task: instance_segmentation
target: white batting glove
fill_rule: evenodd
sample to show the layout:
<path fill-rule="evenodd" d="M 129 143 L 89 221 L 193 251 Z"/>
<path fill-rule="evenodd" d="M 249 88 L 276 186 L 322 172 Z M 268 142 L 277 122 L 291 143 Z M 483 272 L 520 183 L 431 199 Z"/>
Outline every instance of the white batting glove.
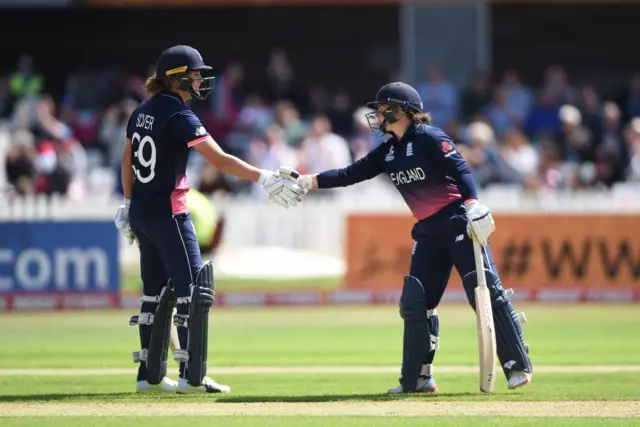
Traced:
<path fill-rule="evenodd" d="M 300 175 L 298 179 L 298 184 L 306 191 L 312 190 L 313 188 L 313 180 L 311 175 Z"/>
<path fill-rule="evenodd" d="M 125 198 L 123 204 L 118 208 L 115 219 L 115 224 L 116 228 L 121 231 L 125 238 L 128 244 L 131 245 L 135 239 L 135 236 L 129 225 L 129 213 L 130 199 Z"/>
<path fill-rule="evenodd" d="M 468 221 L 467 228 L 467 232 L 469 236 L 483 246 L 487 245 L 490 236 L 495 230 L 495 223 L 492 217 L 490 209 L 476 200 L 471 200 L 464 204 Z"/>
<path fill-rule="evenodd" d="M 279 172 L 274 172 L 263 170 L 258 181 L 272 202 L 283 207 L 288 208 L 291 206 L 298 206 L 302 201 L 301 197 L 305 192 L 303 188 L 298 185 L 295 179 L 294 180 L 280 176 Z"/>
<path fill-rule="evenodd" d="M 305 195 L 312 187 L 311 176 L 305 175 L 300 175 L 299 172 L 292 168 L 287 166 L 281 166 L 278 171 L 279 176 L 297 184 L 303 189 Z M 304 179 L 308 178 L 308 182 Z"/>

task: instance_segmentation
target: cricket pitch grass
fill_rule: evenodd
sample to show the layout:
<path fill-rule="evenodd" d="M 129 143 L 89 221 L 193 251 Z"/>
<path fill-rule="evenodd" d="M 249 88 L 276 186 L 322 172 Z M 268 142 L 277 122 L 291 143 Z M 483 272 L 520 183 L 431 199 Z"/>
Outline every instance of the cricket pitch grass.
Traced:
<path fill-rule="evenodd" d="M 136 367 L 131 360 L 131 353 L 139 349 L 137 329 L 128 325 L 128 319 L 136 311 L 104 311 L 4 314 L 0 326 L 0 338 L 4 344 L 0 354 L 0 426 L 147 426 L 206 425 L 241 426 L 380 426 L 389 427 L 433 423 L 439 426 L 640 426 L 640 311 L 637 306 L 605 305 L 517 305 L 517 311 L 525 311 L 529 322 L 523 325 L 535 370 L 532 383 L 520 390 L 508 390 L 501 374 L 495 394 L 487 395 L 478 391 L 477 346 L 474 312 L 466 305 L 444 305 L 440 307 L 441 343 L 434 365 L 439 392 L 427 395 L 391 396 L 385 390 L 397 384 L 401 358 L 402 322 L 394 306 L 373 307 L 216 309 L 210 318 L 209 375 L 217 381 L 232 386 L 230 395 L 142 395 L 134 393 Z M 175 379 L 177 365 L 171 360 L 169 376 Z"/>

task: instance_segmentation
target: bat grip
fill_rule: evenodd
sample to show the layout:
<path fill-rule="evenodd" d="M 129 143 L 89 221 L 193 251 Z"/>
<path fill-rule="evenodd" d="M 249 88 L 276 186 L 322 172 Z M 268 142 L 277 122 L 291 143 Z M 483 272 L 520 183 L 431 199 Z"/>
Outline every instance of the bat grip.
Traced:
<path fill-rule="evenodd" d="M 486 286 L 486 279 L 484 265 L 483 253 L 482 246 L 472 238 L 473 244 L 474 254 L 474 258 L 477 276 L 477 286 Z"/>

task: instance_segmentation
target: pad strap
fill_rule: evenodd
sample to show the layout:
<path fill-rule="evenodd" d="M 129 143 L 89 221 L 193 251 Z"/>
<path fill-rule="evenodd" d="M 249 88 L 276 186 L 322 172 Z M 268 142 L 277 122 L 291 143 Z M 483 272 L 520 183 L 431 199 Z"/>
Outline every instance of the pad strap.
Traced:
<path fill-rule="evenodd" d="M 420 376 L 427 376 L 429 377 L 433 375 L 433 365 L 431 364 L 425 364 L 424 366 L 423 364 L 420 374 Z"/>
<path fill-rule="evenodd" d="M 137 315 L 133 315 L 130 319 L 129 325 L 131 326 L 142 325 L 152 325 L 153 323 L 154 318 L 154 314 L 150 313 L 141 313 Z"/>
<path fill-rule="evenodd" d="M 132 353 L 134 363 L 139 363 L 147 360 L 148 356 L 148 349 L 142 349 L 138 351 Z"/>

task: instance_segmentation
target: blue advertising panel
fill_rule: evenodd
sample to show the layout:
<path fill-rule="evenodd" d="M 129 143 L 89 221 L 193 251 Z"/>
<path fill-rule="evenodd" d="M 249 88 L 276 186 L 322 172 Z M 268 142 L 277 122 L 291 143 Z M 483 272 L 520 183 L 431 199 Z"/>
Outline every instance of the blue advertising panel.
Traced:
<path fill-rule="evenodd" d="M 0 222 L 0 293 L 58 293 L 93 292 L 114 293 L 119 291 L 118 235 L 112 221 L 36 221 L 34 222 Z"/>

